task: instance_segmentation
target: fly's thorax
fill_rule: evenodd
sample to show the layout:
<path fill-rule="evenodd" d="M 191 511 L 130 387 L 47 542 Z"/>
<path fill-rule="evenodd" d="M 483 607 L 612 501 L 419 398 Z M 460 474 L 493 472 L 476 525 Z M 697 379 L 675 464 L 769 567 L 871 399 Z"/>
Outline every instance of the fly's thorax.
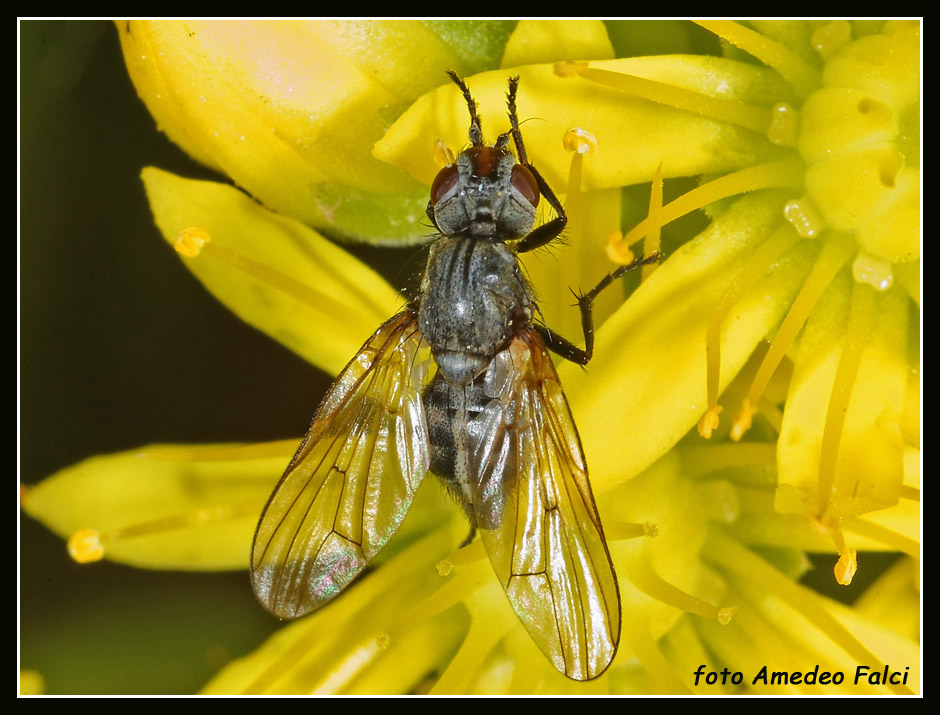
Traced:
<path fill-rule="evenodd" d="M 533 294 L 521 271 L 516 255 L 507 244 L 467 238 L 443 238 L 433 246 L 424 278 L 419 314 L 419 326 L 444 377 L 455 384 L 465 385 L 482 372 L 519 329 L 529 324 L 535 308 Z"/>
<path fill-rule="evenodd" d="M 454 165 L 442 169 L 432 186 L 431 199 L 434 221 L 443 234 L 450 236 L 466 236 L 503 240 L 521 237 L 530 231 L 534 223 L 539 196 L 539 190 L 534 178 L 527 168 L 517 163 L 516 158 L 507 150 L 499 147 L 479 146 L 461 152 Z"/>

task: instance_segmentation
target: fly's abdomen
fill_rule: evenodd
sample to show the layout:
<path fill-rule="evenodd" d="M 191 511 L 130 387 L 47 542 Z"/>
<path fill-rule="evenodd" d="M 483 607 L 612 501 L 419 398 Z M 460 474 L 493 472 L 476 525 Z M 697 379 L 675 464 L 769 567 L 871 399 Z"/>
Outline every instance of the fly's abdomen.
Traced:
<path fill-rule="evenodd" d="M 470 447 L 469 425 L 480 412 L 484 404 L 482 391 L 476 380 L 468 385 L 454 385 L 439 371 L 424 392 L 423 397 L 430 447 L 430 470 L 440 478 L 463 508 L 472 524 L 477 525 L 472 504 L 472 477 L 468 462 L 468 451 Z"/>
<path fill-rule="evenodd" d="M 430 470 L 439 477 L 464 510 L 472 526 L 492 530 L 499 526 L 506 497 L 504 493 L 506 485 L 488 483 L 480 473 L 481 454 L 485 453 L 488 434 L 486 421 L 494 406 L 494 397 L 488 393 L 486 375 L 481 375 L 468 385 L 455 385 L 438 373 L 422 395 L 428 428 L 430 460 Z"/>

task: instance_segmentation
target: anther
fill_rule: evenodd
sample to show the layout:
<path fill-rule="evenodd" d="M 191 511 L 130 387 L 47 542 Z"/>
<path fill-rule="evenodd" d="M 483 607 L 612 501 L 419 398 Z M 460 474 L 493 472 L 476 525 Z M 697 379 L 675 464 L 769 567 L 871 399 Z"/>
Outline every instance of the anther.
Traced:
<path fill-rule="evenodd" d="M 455 164 L 456 159 L 453 152 L 441 139 L 437 139 L 433 151 L 433 157 L 436 164 L 442 168 L 452 166 Z"/>
<path fill-rule="evenodd" d="M 738 442 L 750 428 L 752 424 L 752 419 L 757 410 L 746 397 L 742 402 L 738 414 L 734 417 L 730 435 L 731 439 Z"/>
<path fill-rule="evenodd" d="M 566 151 L 592 155 L 597 154 L 598 143 L 597 138 L 592 133 L 585 129 L 578 127 L 572 127 L 566 131 L 563 137 L 563 144 Z"/>
<path fill-rule="evenodd" d="M 589 67 L 588 62 L 584 61 L 565 61 L 556 63 L 553 67 L 554 75 L 564 78 L 570 78 L 579 76 Z"/>
<path fill-rule="evenodd" d="M 834 575 L 837 582 L 841 585 L 846 586 L 850 585 L 858 568 L 857 559 L 857 553 L 855 549 L 847 549 L 839 554 L 840 556 L 834 568 Z"/>
<path fill-rule="evenodd" d="M 189 227 L 180 231 L 174 245 L 175 250 L 182 255 L 191 258 L 198 256 L 204 245 L 211 241 L 211 237 L 206 229 L 201 227 Z"/>
<path fill-rule="evenodd" d="M 611 261 L 620 265 L 626 265 L 631 263 L 635 260 L 635 256 L 623 239 L 623 235 L 619 230 L 613 229 L 608 234 L 608 240 L 605 249 L 608 257 Z"/>
<path fill-rule="evenodd" d="M 88 528 L 77 531 L 70 536 L 67 543 L 67 548 L 70 555 L 77 563 L 89 563 L 101 560 L 104 555 L 104 548 L 101 541 L 99 532 L 93 529 Z"/>
<path fill-rule="evenodd" d="M 701 436 L 706 439 L 710 438 L 713 432 L 719 426 L 719 415 L 723 410 L 722 406 L 717 404 L 709 406 L 698 423 L 698 431 Z"/>

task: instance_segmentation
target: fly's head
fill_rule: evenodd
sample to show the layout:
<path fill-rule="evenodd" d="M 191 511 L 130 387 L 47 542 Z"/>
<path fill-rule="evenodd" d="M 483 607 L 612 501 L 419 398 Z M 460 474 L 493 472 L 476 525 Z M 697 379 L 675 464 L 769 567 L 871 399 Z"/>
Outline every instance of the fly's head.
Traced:
<path fill-rule="evenodd" d="M 471 122 L 469 134 L 471 146 L 460 153 L 455 162 L 441 169 L 432 184 L 428 214 L 441 234 L 501 241 L 518 238 L 530 232 L 534 223 L 540 195 L 539 184 L 526 162 L 515 110 L 516 79 L 510 81 L 509 100 L 512 133 L 520 160 L 508 149 L 510 133 L 501 134 L 494 145 L 484 144 L 479 117 L 468 87 L 453 73 L 448 73 L 463 93 L 470 112 Z"/>

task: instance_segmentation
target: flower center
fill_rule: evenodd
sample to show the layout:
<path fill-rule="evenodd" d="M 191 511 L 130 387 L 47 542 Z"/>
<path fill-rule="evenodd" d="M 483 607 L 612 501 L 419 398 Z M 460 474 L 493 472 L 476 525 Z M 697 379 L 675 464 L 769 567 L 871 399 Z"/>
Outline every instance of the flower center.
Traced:
<path fill-rule="evenodd" d="M 910 275 L 920 256 L 919 91 L 919 22 L 887 22 L 880 33 L 852 39 L 852 26 L 842 20 L 818 26 L 810 41 L 822 61 L 819 66 L 784 44 L 732 21 L 707 21 L 699 24 L 768 65 L 786 81 L 799 103 L 778 102 L 774 107 L 710 97 L 659 82 L 572 63 L 556 67 L 557 74 L 578 76 L 637 96 L 759 132 L 773 145 L 793 149 L 787 155 L 752 165 L 711 180 L 666 205 L 628 232 L 621 242 L 629 246 L 671 220 L 723 198 L 767 188 L 787 188 L 793 197 L 780 206 L 782 225 L 744 259 L 710 318 L 706 337 L 708 407 L 698 427 L 705 438 L 718 426 L 722 328 L 740 297 L 769 273 L 777 262 L 800 242 L 810 240 L 818 245 L 815 262 L 759 364 L 731 431 L 732 439 L 741 440 L 756 412 L 780 415 L 776 408 L 761 395 L 807 322 L 837 286 L 848 324 L 821 321 L 834 329 L 825 337 L 826 359 L 836 366 L 818 374 L 809 366 L 801 379 L 819 382 L 810 404 L 792 413 L 780 449 L 800 452 L 786 461 L 792 470 L 780 478 L 784 494 L 797 497 L 776 507 L 786 513 L 805 509 L 832 537 L 841 558 L 836 577 L 848 584 L 854 571 L 854 554 L 841 536 L 842 523 L 868 511 L 896 504 L 900 479 L 894 399 L 886 393 L 864 410 L 853 396 L 862 374 L 871 375 L 873 337 L 881 330 L 896 275 L 911 295 Z M 887 456 L 883 478 L 871 479 L 871 488 L 862 486 L 854 460 L 859 444 L 882 443 Z M 819 409 L 820 389 L 830 393 Z M 845 280 L 845 266 L 851 266 L 852 280 Z"/>
<path fill-rule="evenodd" d="M 911 108 L 917 104 L 918 88 L 917 23 L 891 23 L 881 35 L 866 36 L 845 45 L 828 59 L 823 72 L 823 86 L 811 93 L 803 104 L 796 148 L 807 165 L 804 185 L 806 201 L 811 202 L 828 228 L 852 234 L 860 250 L 854 277 L 882 290 L 891 286 L 890 264 L 910 261 L 919 258 L 919 155 L 909 156 L 904 136 L 917 131 L 917 122 L 911 122 Z"/>

